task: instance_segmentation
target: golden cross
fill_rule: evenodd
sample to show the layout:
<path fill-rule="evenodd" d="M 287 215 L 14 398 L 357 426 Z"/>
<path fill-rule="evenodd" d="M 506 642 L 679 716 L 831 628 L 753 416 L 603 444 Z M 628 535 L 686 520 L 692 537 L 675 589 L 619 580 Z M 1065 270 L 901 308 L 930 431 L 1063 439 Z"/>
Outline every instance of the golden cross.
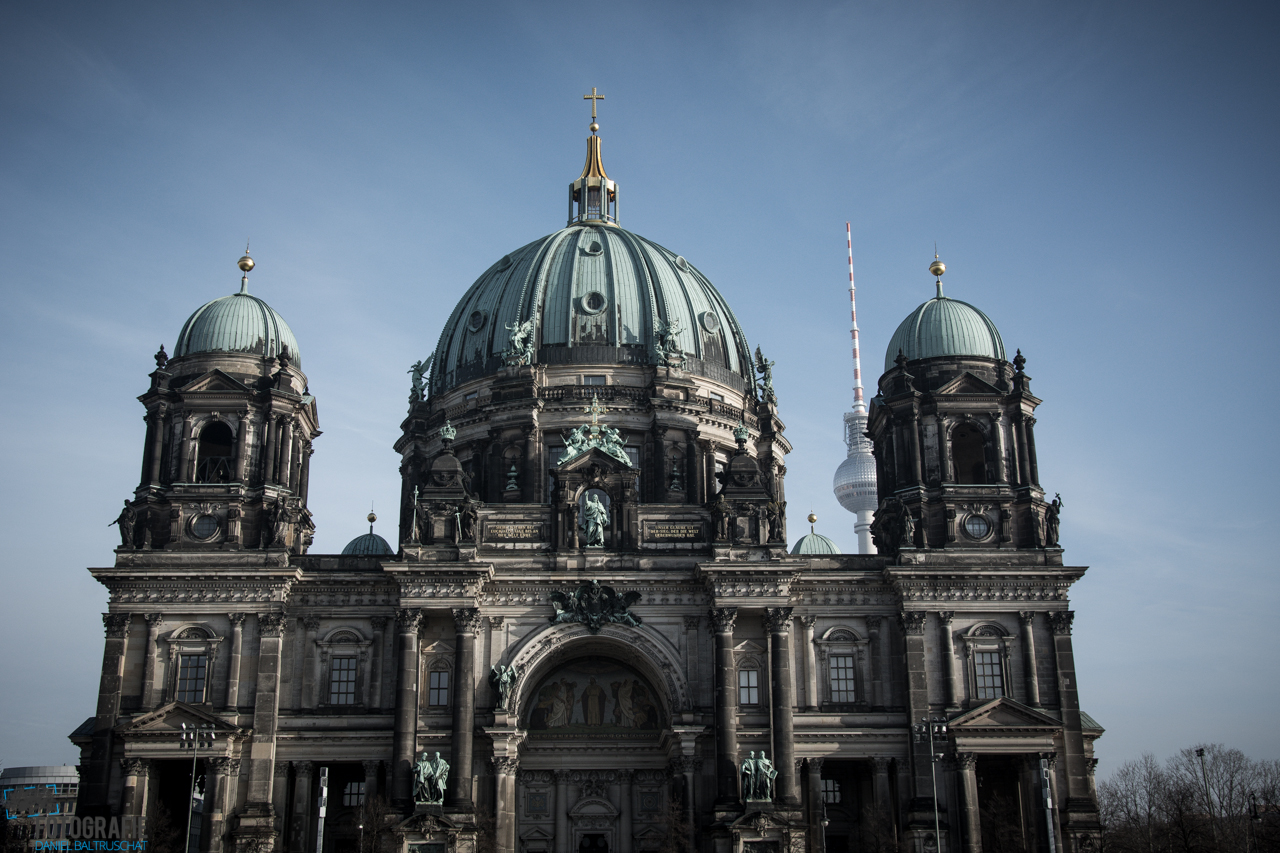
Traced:
<path fill-rule="evenodd" d="M 603 413 L 607 410 L 599 404 L 597 395 L 593 393 L 593 397 L 591 405 L 583 408 L 583 412 L 591 414 L 592 418 L 591 424 L 595 427 L 598 423 L 598 415 Z"/>
<path fill-rule="evenodd" d="M 584 95 L 583 98 L 592 101 L 592 118 L 594 122 L 597 117 L 596 112 L 596 102 L 605 98 L 603 95 L 598 95 L 596 87 L 593 87 L 591 95 Z"/>

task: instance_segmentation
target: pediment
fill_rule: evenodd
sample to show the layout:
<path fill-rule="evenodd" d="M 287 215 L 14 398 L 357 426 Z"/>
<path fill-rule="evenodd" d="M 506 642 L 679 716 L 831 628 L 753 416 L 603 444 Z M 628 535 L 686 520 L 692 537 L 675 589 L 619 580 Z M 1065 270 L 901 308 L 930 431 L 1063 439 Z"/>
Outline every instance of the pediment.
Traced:
<path fill-rule="evenodd" d="M 215 368 L 178 390 L 182 393 L 217 392 L 239 392 L 248 393 L 253 390 L 233 377 L 219 369 Z"/>
<path fill-rule="evenodd" d="M 734 652 L 741 654 L 763 655 L 767 652 L 764 647 L 753 641 L 749 640 L 744 640 L 734 646 Z"/>
<path fill-rule="evenodd" d="M 181 731 L 184 723 L 190 726 L 212 726 L 216 734 L 227 736 L 243 734 L 243 729 L 227 724 L 217 717 L 199 709 L 181 702 L 172 702 L 162 707 L 135 719 L 121 728 L 122 733 L 136 736 L 141 735 L 172 735 Z"/>
<path fill-rule="evenodd" d="M 745 813 L 731 824 L 732 827 L 741 830 L 750 830 L 762 836 L 770 831 L 790 826 L 789 822 L 777 815 L 759 811 Z"/>
<path fill-rule="evenodd" d="M 428 837 L 442 832 L 447 833 L 451 830 L 457 830 L 458 826 L 455 822 L 441 814 L 434 813 L 431 806 L 424 807 L 419 804 L 417 811 L 395 826 L 393 831 L 400 835 L 418 834 Z"/>
<path fill-rule="evenodd" d="M 599 797 L 588 797 L 580 800 L 569 810 L 569 814 L 574 817 L 591 816 L 616 816 L 619 811 L 609 801 Z"/>
<path fill-rule="evenodd" d="M 967 712 L 953 719 L 949 724 L 950 728 L 957 733 L 980 731 L 988 732 L 995 730 L 1059 729 L 1062 725 L 1058 720 L 1006 697 L 1002 697 Z"/>
<path fill-rule="evenodd" d="M 550 841 L 554 839 L 554 835 L 541 827 L 536 826 L 520 834 L 520 838 L 524 841 Z"/>
<path fill-rule="evenodd" d="M 936 396 L 951 394 L 967 394 L 1000 395 L 1004 393 L 984 380 L 969 372 L 965 371 L 933 392 Z"/>
<path fill-rule="evenodd" d="M 554 466 L 551 470 L 561 477 L 567 474 L 589 471 L 593 466 L 598 466 L 604 474 L 623 473 L 629 473 L 634 474 L 636 469 L 602 450 L 598 447 L 590 447 L 584 452 L 560 465 Z"/>

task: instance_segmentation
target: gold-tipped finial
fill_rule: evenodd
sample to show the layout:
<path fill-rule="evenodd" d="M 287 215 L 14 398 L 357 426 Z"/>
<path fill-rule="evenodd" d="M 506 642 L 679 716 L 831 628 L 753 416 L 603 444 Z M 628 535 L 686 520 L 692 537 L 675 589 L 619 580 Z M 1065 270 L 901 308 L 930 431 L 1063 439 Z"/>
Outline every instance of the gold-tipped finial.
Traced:
<path fill-rule="evenodd" d="M 943 298 L 943 293 L 941 281 L 941 276 L 946 272 L 946 267 L 944 263 L 940 261 L 937 252 L 936 243 L 935 246 L 935 257 L 933 263 L 928 267 L 931 274 L 935 275 L 935 281 L 937 289 L 937 298 Z"/>
<path fill-rule="evenodd" d="M 815 513 L 811 511 L 807 517 L 807 519 L 811 526 L 811 533 L 814 533 L 814 524 L 816 523 L 817 517 Z"/>
<path fill-rule="evenodd" d="M 599 130 L 599 126 L 597 122 L 596 101 L 605 99 L 605 96 L 597 94 L 597 88 L 593 87 L 590 95 L 584 95 L 583 99 L 591 100 L 592 104 L 592 121 L 588 129 L 594 134 Z"/>
<path fill-rule="evenodd" d="M 249 250 L 249 243 L 247 240 L 245 254 L 238 260 L 238 267 L 245 273 L 251 271 L 255 266 L 254 260 L 250 257 Z"/>
<path fill-rule="evenodd" d="M 377 518 L 376 514 L 373 512 L 371 507 L 371 511 L 367 514 L 367 520 L 370 526 L 370 534 L 374 533 L 373 532 L 373 524 L 376 522 Z"/>

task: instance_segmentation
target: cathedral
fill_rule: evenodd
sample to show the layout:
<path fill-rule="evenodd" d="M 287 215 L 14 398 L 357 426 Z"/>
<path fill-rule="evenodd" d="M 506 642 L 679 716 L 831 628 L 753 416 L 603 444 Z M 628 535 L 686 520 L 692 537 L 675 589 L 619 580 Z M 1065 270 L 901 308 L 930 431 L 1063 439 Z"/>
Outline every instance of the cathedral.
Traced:
<path fill-rule="evenodd" d="M 81 751 L 79 814 L 183 827 L 196 804 L 189 853 L 544 853 L 684 851 L 704 853 L 1094 851 L 1099 829 L 1091 756 L 1102 729 L 1079 707 L 1068 590 L 1086 569 L 1064 565 L 1058 534 L 1060 506 L 1039 484 L 1031 378 L 983 311 L 943 295 L 941 262 L 932 265 L 935 293 L 898 326 L 868 406 L 859 395 L 846 439 L 858 458 L 860 552 L 844 555 L 806 535 L 788 550 L 785 434 L 769 358 L 751 346 L 726 297 L 688 258 L 619 226 L 619 185 L 605 172 L 594 102 L 585 166 L 569 188 L 567 226 L 498 258 L 459 298 L 431 355 L 413 366 L 408 408 L 395 446 L 402 483 L 393 544 L 370 529 L 337 554 L 311 554 L 310 456 L 324 445 L 299 343 L 281 314 L 250 290 L 251 257 L 240 258 L 240 289 L 197 308 L 148 377 L 140 480 L 116 520 L 122 542 L 109 565 L 89 570 L 110 594 L 97 711 L 70 736 Z"/>

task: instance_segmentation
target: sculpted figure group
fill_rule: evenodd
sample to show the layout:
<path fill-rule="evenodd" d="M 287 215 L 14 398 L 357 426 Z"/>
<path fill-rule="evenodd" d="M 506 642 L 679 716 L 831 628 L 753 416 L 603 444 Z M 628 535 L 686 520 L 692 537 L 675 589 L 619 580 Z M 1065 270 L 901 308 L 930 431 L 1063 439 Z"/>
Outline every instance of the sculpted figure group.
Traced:
<path fill-rule="evenodd" d="M 449 763 L 442 758 L 440 752 L 435 753 L 434 759 L 429 759 L 424 749 L 415 766 L 413 791 L 414 801 L 420 804 L 437 805 L 443 802 L 449 770 Z"/>
<path fill-rule="evenodd" d="M 757 759 L 755 750 L 750 752 L 750 756 L 742 761 L 740 771 L 743 799 L 747 801 L 772 801 L 774 794 L 774 781 L 778 774 L 772 762 L 766 757 L 766 753 L 762 750 Z"/>

